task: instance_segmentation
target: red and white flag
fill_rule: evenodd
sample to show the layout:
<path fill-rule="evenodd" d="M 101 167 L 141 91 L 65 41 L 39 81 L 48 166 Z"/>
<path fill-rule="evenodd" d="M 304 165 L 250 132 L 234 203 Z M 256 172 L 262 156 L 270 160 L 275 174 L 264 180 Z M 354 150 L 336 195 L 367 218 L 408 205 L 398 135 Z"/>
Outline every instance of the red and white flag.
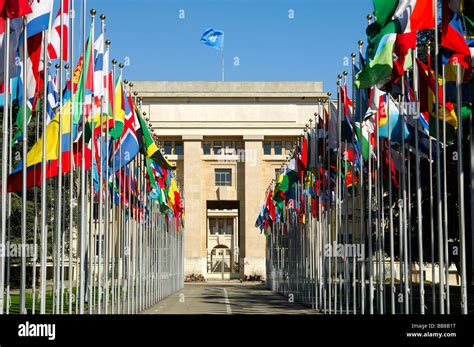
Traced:
<path fill-rule="evenodd" d="M 50 42 L 48 46 L 48 50 L 50 59 L 60 59 L 60 50 L 61 34 L 62 32 L 63 43 L 63 47 L 61 57 L 63 61 L 68 61 L 68 47 L 69 39 L 68 41 L 69 25 L 69 0 L 63 0 L 63 8 L 58 10 L 58 13 L 52 27 L 51 33 Z M 62 18 L 62 26 L 61 23 L 61 16 Z"/>

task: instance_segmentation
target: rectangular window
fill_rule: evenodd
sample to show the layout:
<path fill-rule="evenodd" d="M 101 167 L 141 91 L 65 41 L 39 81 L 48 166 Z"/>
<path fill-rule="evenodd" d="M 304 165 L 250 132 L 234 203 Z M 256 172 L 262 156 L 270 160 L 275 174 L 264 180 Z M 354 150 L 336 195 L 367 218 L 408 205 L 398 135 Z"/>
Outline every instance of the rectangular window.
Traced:
<path fill-rule="evenodd" d="M 232 184 L 231 177 L 231 173 L 232 173 L 231 169 L 215 169 L 215 185 L 218 186 L 231 186 Z"/>
<path fill-rule="evenodd" d="M 232 235 L 233 233 L 233 219 L 231 218 L 227 218 L 226 221 L 226 232 L 225 230 L 226 235 Z"/>
<path fill-rule="evenodd" d="M 241 141 L 237 141 L 236 140 L 235 145 L 236 150 L 240 150 L 243 149 L 243 142 Z"/>
<path fill-rule="evenodd" d="M 233 142 L 231 141 L 225 141 L 225 154 L 226 154 L 230 155 L 234 153 L 233 144 Z"/>
<path fill-rule="evenodd" d="M 172 153 L 172 141 L 164 141 L 164 146 L 165 154 L 167 155 L 171 155 Z"/>
<path fill-rule="evenodd" d="M 274 154 L 277 155 L 282 155 L 282 142 L 280 141 L 275 141 L 274 144 Z"/>
<path fill-rule="evenodd" d="M 292 143 L 290 141 L 286 141 L 285 144 L 285 148 L 287 156 L 289 154 L 290 154 Z"/>
<path fill-rule="evenodd" d="M 183 155 L 183 142 L 181 141 L 176 141 L 175 144 L 175 154 L 178 155 Z"/>
<path fill-rule="evenodd" d="M 209 224 L 210 234 L 212 235 L 216 235 L 218 231 L 217 230 L 217 220 L 218 219 L 213 218 L 209 219 Z"/>
<path fill-rule="evenodd" d="M 203 145 L 203 154 L 206 155 L 210 155 L 211 153 L 211 143 L 209 142 L 204 142 Z"/>
<path fill-rule="evenodd" d="M 212 154 L 216 155 L 220 155 L 222 152 L 222 142 L 220 141 L 214 141 L 214 146 L 213 151 L 214 153 Z"/>
<path fill-rule="evenodd" d="M 268 142 L 263 142 L 263 145 L 264 155 L 271 155 L 271 142 L 267 141 Z"/>
<path fill-rule="evenodd" d="M 218 219 L 219 226 L 218 233 L 219 231 L 219 235 L 224 235 L 225 231 L 225 219 Z"/>
<path fill-rule="evenodd" d="M 282 169 L 278 168 L 276 169 L 275 170 L 275 179 L 277 180 L 281 172 L 281 170 Z"/>

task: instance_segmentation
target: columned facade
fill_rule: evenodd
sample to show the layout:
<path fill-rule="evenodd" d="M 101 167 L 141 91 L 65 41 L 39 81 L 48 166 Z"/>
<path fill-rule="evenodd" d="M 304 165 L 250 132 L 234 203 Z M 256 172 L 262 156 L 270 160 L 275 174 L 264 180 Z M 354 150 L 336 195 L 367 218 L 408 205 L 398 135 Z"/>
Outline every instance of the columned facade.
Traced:
<path fill-rule="evenodd" d="M 265 274 L 265 238 L 255 226 L 255 220 L 263 202 L 265 191 L 284 161 L 296 137 L 301 134 L 308 119 L 313 118 L 317 98 L 323 96 L 321 82 L 172 82 L 134 81 L 134 89 L 143 100 L 142 110 L 149 116 L 168 159 L 177 164 L 176 176 L 184 195 L 185 209 L 184 265 L 186 275 L 202 275 L 207 278 L 238 278 Z"/>

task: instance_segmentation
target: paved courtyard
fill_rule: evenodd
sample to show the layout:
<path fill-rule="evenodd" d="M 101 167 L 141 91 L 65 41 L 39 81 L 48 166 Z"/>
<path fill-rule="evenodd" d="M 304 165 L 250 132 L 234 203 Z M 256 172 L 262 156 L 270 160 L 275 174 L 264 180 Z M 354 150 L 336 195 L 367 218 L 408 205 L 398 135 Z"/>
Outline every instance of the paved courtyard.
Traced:
<path fill-rule="evenodd" d="M 142 313 L 149 314 L 314 314 L 314 311 L 296 303 L 291 303 L 284 297 L 266 289 L 263 284 L 257 283 L 223 282 L 213 282 L 203 283 L 186 283 L 182 290 L 174 294 Z"/>

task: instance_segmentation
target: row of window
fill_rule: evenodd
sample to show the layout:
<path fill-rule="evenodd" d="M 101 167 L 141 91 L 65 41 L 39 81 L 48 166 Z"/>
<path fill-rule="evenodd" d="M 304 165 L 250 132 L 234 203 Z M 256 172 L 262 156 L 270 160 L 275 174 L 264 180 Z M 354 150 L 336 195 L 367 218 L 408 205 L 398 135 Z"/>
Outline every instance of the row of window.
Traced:
<path fill-rule="evenodd" d="M 210 218 L 209 221 L 209 230 L 211 235 L 232 235 L 233 233 L 233 227 L 234 219 L 232 218 Z"/>
<path fill-rule="evenodd" d="M 292 143 L 291 141 L 264 141 L 263 143 L 263 147 L 264 155 L 284 155 L 289 154 L 291 149 Z M 272 150 L 273 148 L 273 152 L 272 154 Z"/>
<path fill-rule="evenodd" d="M 243 141 L 203 141 L 203 155 L 220 155 L 231 155 L 238 154 L 243 148 Z M 264 155 L 285 155 L 291 152 L 292 141 L 263 141 L 263 149 Z M 166 155 L 184 155 L 183 141 L 175 141 L 167 140 L 163 142 L 164 151 Z"/>

